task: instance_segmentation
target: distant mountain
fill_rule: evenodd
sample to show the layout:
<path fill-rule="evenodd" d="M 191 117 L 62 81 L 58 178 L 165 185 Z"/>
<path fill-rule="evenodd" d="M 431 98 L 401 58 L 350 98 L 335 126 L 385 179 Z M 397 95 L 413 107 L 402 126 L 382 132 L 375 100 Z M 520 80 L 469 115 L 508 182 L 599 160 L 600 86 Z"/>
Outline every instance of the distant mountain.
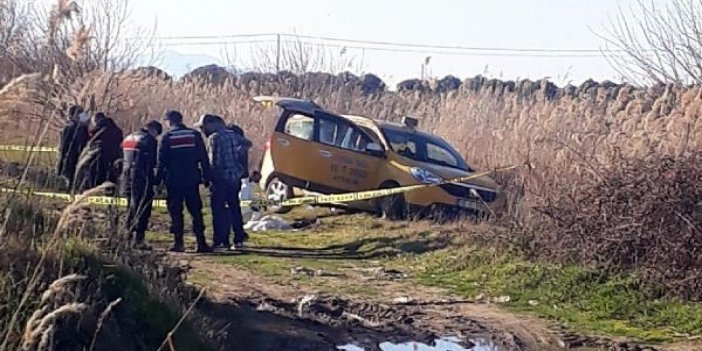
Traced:
<path fill-rule="evenodd" d="M 179 78 L 191 71 L 199 67 L 213 64 L 222 66 L 225 65 L 222 60 L 216 57 L 204 54 L 186 54 L 171 50 L 165 50 L 160 55 L 160 63 L 155 65 L 174 77 Z"/>

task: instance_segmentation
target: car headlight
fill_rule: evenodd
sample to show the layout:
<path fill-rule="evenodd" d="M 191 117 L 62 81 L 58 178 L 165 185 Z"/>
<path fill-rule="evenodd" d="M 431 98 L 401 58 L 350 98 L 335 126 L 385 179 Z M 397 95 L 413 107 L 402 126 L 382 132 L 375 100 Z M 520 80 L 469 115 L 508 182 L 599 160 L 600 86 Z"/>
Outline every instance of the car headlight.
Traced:
<path fill-rule="evenodd" d="M 421 168 L 413 167 L 410 170 L 413 177 L 418 181 L 424 184 L 438 184 L 443 182 L 443 179 L 437 175 L 427 170 Z"/>

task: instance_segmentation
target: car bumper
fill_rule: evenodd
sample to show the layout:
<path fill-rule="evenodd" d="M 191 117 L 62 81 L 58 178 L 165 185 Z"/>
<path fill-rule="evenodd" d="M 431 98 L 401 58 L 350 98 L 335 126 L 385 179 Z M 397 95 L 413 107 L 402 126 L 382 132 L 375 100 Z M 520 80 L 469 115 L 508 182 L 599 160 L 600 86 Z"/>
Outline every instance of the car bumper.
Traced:
<path fill-rule="evenodd" d="M 489 203 L 479 198 L 471 197 L 460 197 L 452 195 L 438 186 L 414 191 L 405 194 L 405 201 L 413 208 L 419 209 L 423 212 L 434 210 L 441 212 L 452 213 L 486 213 L 490 212 L 489 205 L 498 199 L 499 193 L 489 197 Z"/>

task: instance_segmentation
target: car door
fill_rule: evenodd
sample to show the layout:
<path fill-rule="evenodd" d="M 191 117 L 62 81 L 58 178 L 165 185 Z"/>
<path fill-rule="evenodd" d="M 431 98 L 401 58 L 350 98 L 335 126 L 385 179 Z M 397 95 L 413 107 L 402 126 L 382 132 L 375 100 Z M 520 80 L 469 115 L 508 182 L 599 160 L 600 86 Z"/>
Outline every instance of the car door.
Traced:
<path fill-rule="evenodd" d="M 286 183 L 293 186 L 307 189 L 310 182 L 318 181 L 319 176 L 316 171 L 321 165 L 315 163 L 319 158 L 314 156 L 318 154 L 318 146 L 315 140 L 316 117 L 310 115 L 290 110 L 284 110 L 273 134 L 270 141 L 269 149 L 276 175 Z"/>
<path fill-rule="evenodd" d="M 377 188 L 377 173 L 383 158 L 369 154 L 365 151 L 366 145 L 370 143 L 371 139 L 364 131 L 347 120 L 337 116 L 325 113 L 318 113 L 316 117 L 318 125 L 316 138 L 318 142 L 317 154 L 319 167 L 317 171 L 323 180 L 323 184 L 336 192 L 347 192 L 368 190 Z"/>

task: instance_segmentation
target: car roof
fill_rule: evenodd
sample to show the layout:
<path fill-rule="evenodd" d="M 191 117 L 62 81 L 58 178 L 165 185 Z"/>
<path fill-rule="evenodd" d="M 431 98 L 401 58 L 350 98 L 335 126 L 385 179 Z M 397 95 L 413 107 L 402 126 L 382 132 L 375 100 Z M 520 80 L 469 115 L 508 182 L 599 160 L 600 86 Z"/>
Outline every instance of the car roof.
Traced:
<path fill-rule="evenodd" d="M 306 100 L 302 99 L 285 97 L 265 96 L 257 96 L 252 99 L 258 102 L 263 102 L 274 103 L 281 108 L 312 115 L 318 112 L 324 112 L 333 115 L 339 116 L 348 120 L 362 127 L 368 128 L 379 134 L 380 139 L 385 139 L 379 129 L 385 128 L 414 133 L 429 137 L 438 137 L 430 133 L 425 132 L 415 128 L 414 129 L 400 123 L 374 119 L 368 117 L 357 115 L 340 115 L 327 110 L 310 100 Z"/>
<path fill-rule="evenodd" d="M 370 127 L 378 129 L 390 129 L 414 133 L 427 136 L 433 135 L 416 128 L 411 128 L 401 123 L 392 122 L 383 120 L 379 120 L 357 115 L 343 115 L 341 116 L 359 125 L 366 127 Z"/>

